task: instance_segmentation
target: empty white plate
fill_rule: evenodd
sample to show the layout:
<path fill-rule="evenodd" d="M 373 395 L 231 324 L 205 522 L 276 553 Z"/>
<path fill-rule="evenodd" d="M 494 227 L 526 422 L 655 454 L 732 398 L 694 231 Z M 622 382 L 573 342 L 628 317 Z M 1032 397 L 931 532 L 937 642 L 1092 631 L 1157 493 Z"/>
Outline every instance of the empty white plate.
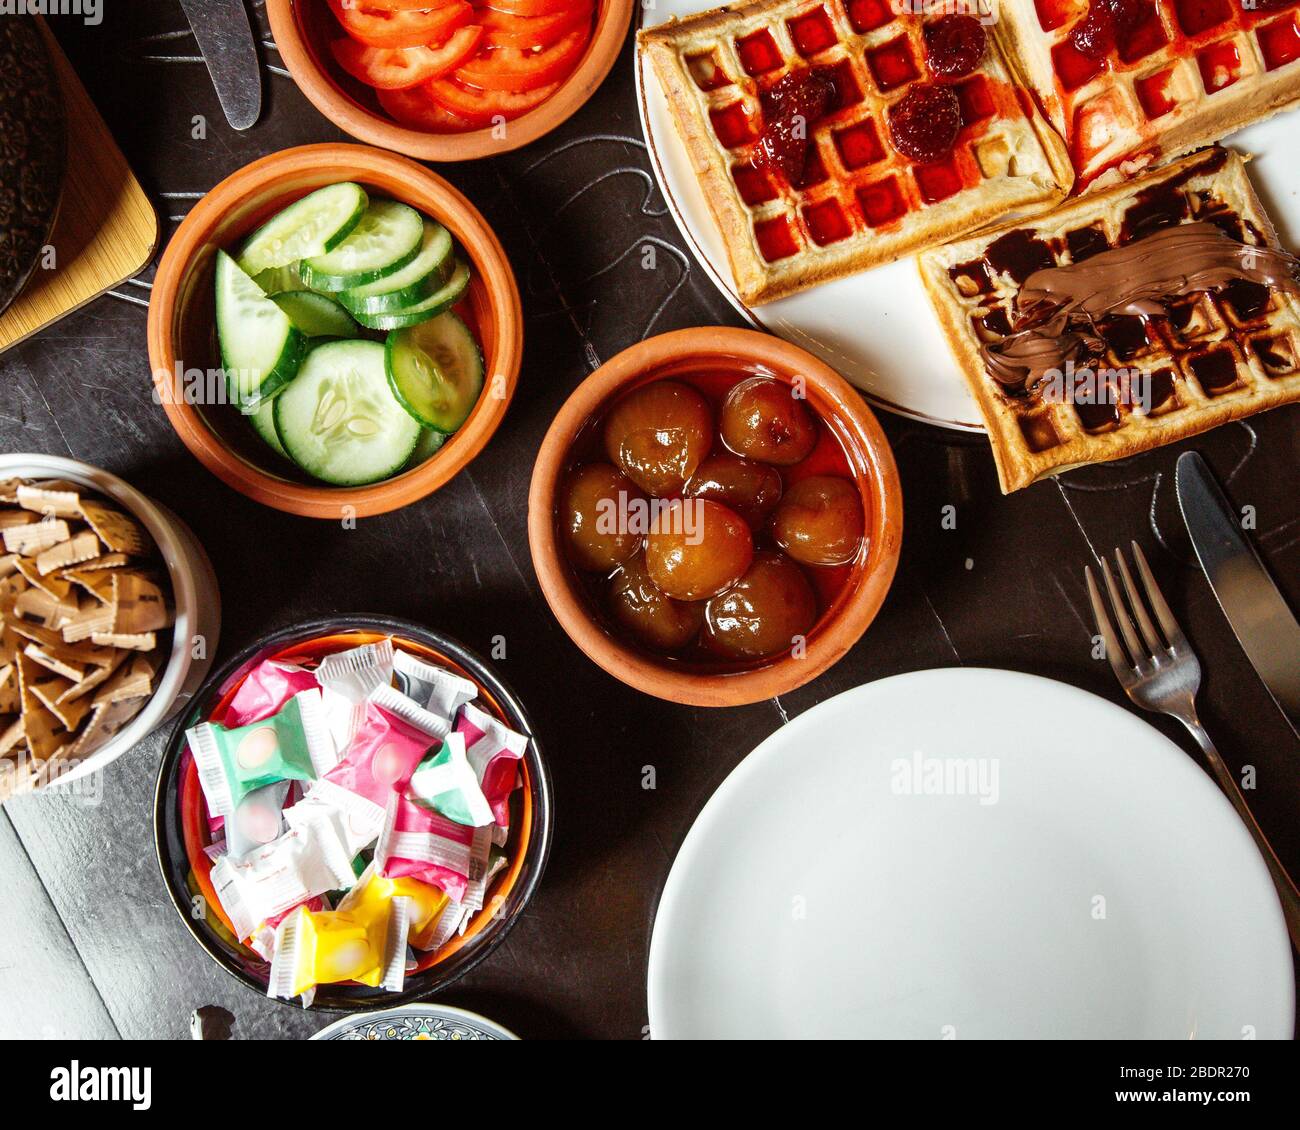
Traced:
<path fill-rule="evenodd" d="M 957 668 L 900 675 L 846 692 L 801 715 L 761 744 L 723 783 L 692 827 L 673 865 L 657 912 L 649 960 L 649 1019 L 654 1038 L 1291 1038 L 1294 1020 L 1294 984 L 1289 943 L 1273 885 L 1250 837 L 1227 801 L 1193 758 L 1129 712 L 1071 686 L 1015 672 Z"/>

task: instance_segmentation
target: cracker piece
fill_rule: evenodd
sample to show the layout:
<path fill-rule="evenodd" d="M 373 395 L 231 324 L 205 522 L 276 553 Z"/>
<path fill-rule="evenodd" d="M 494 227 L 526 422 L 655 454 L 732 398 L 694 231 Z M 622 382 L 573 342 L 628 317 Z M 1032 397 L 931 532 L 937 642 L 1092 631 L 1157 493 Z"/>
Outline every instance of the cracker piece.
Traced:
<path fill-rule="evenodd" d="M 142 708 L 146 699 L 132 699 L 115 703 L 105 703 L 93 708 L 89 718 L 77 738 L 66 751 L 67 756 L 88 756 L 124 727 Z"/>
<path fill-rule="evenodd" d="M 45 590 L 30 586 L 17 597 L 13 609 L 19 619 L 33 621 L 53 630 L 62 630 L 64 625 L 76 619 L 80 611 L 75 596 L 71 593 L 62 600 L 57 599 Z"/>
<path fill-rule="evenodd" d="M 64 600 L 71 591 L 71 582 L 56 576 L 45 576 L 38 570 L 37 558 L 21 557 L 18 563 L 18 572 L 29 584 L 46 592 L 58 601 Z"/>
<path fill-rule="evenodd" d="M 20 745 L 25 744 L 25 732 L 22 717 L 18 716 L 12 719 L 0 733 L 0 756 L 7 755 Z"/>
<path fill-rule="evenodd" d="M 23 654 L 18 659 L 21 716 L 29 750 L 38 760 L 45 761 L 64 745 L 66 735 L 60 722 L 33 690 L 34 684 L 40 677 L 41 668 Z"/>
<path fill-rule="evenodd" d="M 113 600 L 112 590 L 114 570 L 96 570 L 84 571 L 80 569 L 69 569 L 64 574 L 64 578 L 81 588 L 102 605 L 111 605 Z"/>
<path fill-rule="evenodd" d="M 109 550 L 139 556 L 152 553 L 153 545 L 144 529 L 129 515 L 97 502 L 85 501 L 81 504 L 83 515 L 90 526 Z"/>
<path fill-rule="evenodd" d="M 136 634 L 121 634 L 113 632 L 95 632 L 90 636 L 93 642 L 102 646 L 107 646 L 145 652 L 153 650 L 157 644 L 156 633 L 148 632 Z"/>
<path fill-rule="evenodd" d="M 68 489 L 72 484 L 58 482 L 47 484 L 18 486 L 16 493 L 18 506 L 41 515 L 59 517 L 80 517 L 82 513 L 79 492 L 75 489 Z"/>
<path fill-rule="evenodd" d="M 42 576 L 89 561 L 99 556 L 101 552 L 101 543 L 97 535 L 91 530 L 81 530 L 68 540 L 40 553 L 36 558 L 36 568 Z"/>
<path fill-rule="evenodd" d="M 135 635 L 158 630 L 170 625 L 172 619 L 162 589 L 146 576 L 133 572 L 114 571 L 112 575 L 112 601 L 115 611 L 113 630 L 116 634 Z"/>
<path fill-rule="evenodd" d="M 115 674 L 95 695 L 93 701 L 96 706 L 106 702 L 113 703 L 152 695 L 154 670 L 149 656 L 137 653 L 128 662 L 120 666 Z"/>
<path fill-rule="evenodd" d="M 66 520 L 56 519 L 54 520 L 40 520 L 6 528 L 2 531 L 5 548 L 8 552 L 31 556 L 69 539 L 72 533 Z"/>
<path fill-rule="evenodd" d="M 120 649 L 114 649 L 112 653 L 114 658 L 108 665 L 94 667 L 80 682 L 64 693 L 60 703 L 75 701 L 106 682 L 127 659 L 135 653 Z"/>
<path fill-rule="evenodd" d="M 84 698 L 60 703 L 59 698 L 62 693 L 73 685 L 67 680 L 57 676 L 32 685 L 32 692 L 70 734 L 74 732 L 91 709 L 92 704 Z"/>
<path fill-rule="evenodd" d="M 75 643 L 93 638 L 96 633 L 111 632 L 114 614 L 113 605 L 103 605 L 91 604 L 80 610 L 79 614 L 63 625 L 61 629 L 64 641 L 68 643 Z"/>
<path fill-rule="evenodd" d="M 65 570 L 65 573 L 74 571 L 80 573 L 87 573 L 124 567 L 129 563 L 130 558 L 126 554 L 118 553 L 105 554 L 77 565 L 74 570 Z"/>

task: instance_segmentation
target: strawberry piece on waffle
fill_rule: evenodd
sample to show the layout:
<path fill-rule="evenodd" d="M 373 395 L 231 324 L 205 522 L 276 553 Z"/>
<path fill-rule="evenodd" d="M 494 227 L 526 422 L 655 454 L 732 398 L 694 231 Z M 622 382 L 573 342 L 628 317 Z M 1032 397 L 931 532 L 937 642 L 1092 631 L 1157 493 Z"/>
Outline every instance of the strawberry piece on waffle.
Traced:
<path fill-rule="evenodd" d="M 1097 181 L 1106 185 L 1224 136 L 1238 128 L 1300 102 L 1300 0 L 1001 0 L 1002 21 L 1014 55 L 1055 128 L 1067 139 L 1079 189 Z"/>

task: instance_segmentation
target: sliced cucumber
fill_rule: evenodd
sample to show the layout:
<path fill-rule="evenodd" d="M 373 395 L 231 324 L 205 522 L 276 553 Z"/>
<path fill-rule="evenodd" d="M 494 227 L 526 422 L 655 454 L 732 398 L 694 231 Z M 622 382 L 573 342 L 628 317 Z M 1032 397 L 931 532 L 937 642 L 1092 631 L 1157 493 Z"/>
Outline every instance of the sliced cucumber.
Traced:
<path fill-rule="evenodd" d="M 448 435 L 431 428 L 422 428 L 415 448 L 404 469 L 409 470 L 419 466 L 435 455 L 448 440 Z"/>
<path fill-rule="evenodd" d="M 255 433 L 282 457 L 289 458 L 276 432 L 274 422 L 274 397 L 264 401 L 252 412 L 247 417 Z"/>
<path fill-rule="evenodd" d="M 424 220 L 422 242 L 416 257 L 403 268 L 373 283 L 341 292 L 337 298 L 350 311 L 365 313 L 382 313 L 417 304 L 441 288 L 454 266 L 453 241 L 447 229 L 432 221 Z"/>
<path fill-rule="evenodd" d="M 306 339 L 289 318 L 225 252 L 217 251 L 215 270 L 216 322 L 219 345 L 230 397 L 241 407 L 251 407 L 268 397 L 294 377 L 306 351 Z"/>
<path fill-rule="evenodd" d="M 239 265 L 247 273 L 254 276 L 268 269 L 285 266 L 307 257 L 323 255 L 342 244 L 366 214 L 369 201 L 365 190 L 355 183 L 343 182 L 317 190 L 281 211 L 248 238 L 239 257 Z"/>
<path fill-rule="evenodd" d="M 255 276 L 254 280 L 267 296 L 273 296 L 281 293 L 303 289 L 303 284 L 298 271 L 298 265 L 296 261 L 288 265 L 266 270 Z"/>
<path fill-rule="evenodd" d="M 415 419 L 425 426 L 447 434 L 455 432 L 465 421 L 477 402 L 484 383 L 484 365 L 479 345 L 465 323 L 455 313 L 447 312 L 432 320 L 390 333 L 386 345 L 386 364 L 389 383 L 398 402 Z"/>
<path fill-rule="evenodd" d="M 451 275 L 441 288 L 429 297 L 414 305 L 378 314 L 354 312 L 354 317 L 365 327 L 376 330 L 390 331 L 414 326 L 431 319 L 446 311 L 462 298 L 469 286 L 470 274 L 468 264 L 458 259 Z"/>
<path fill-rule="evenodd" d="M 397 201 L 376 200 L 371 202 L 360 222 L 344 241 L 327 253 L 305 259 L 300 268 L 304 282 L 312 289 L 333 292 L 364 286 L 394 273 L 412 261 L 418 254 L 422 244 L 424 220 L 416 210 Z"/>
<path fill-rule="evenodd" d="M 359 327 L 344 307 L 330 297 L 305 290 L 297 290 L 275 295 L 272 299 L 289 317 L 295 326 L 309 337 L 353 338 L 359 335 Z"/>
<path fill-rule="evenodd" d="M 397 474 L 410 458 L 420 437 L 420 425 L 395 401 L 387 382 L 384 346 L 376 341 L 335 341 L 313 348 L 303 363 L 295 380 L 274 401 L 274 426 L 290 458 L 307 473 L 327 483 L 343 486 L 371 483 Z"/>

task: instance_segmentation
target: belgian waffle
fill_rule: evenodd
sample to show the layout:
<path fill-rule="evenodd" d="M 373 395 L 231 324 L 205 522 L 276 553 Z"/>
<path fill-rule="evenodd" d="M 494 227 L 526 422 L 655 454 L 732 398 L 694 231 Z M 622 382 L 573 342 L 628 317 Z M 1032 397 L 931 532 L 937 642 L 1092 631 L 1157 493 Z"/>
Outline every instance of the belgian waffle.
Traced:
<path fill-rule="evenodd" d="M 1242 126 L 1300 102 L 1300 3 L 1265 6 L 1270 0 L 1143 0 L 1146 18 L 1120 35 L 1117 44 L 1101 59 L 1092 59 L 1074 47 L 1070 33 L 1088 13 L 1089 0 L 1001 0 L 1001 22 L 1019 67 L 1056 128 L 1067 141 L 1080 187 L 1100 177 L 1099 187 L 1220 138 Z"/>
<path fill-rule="evenodd" d="M 1072 467 L 1126 457 L 1268 408 L 1300 401 L 1300 303 L 1294 293 L 1248 283 L 1200 292 L 1171 304 L 1166 318 L 1113 317 L 1097 327 L 1105 344 L 1105 358 L 1096 368 L 1140 372 L 1149 376 L 1149 412 L 1136 405 L 1078 404 L 1002 387 L 988 375 L 980 347 L 1010 333 L 1019 285 L 1035 268 L 1072 263 L 1178 222 L 1209 221 L 1247 245 L 1276 246 L 1275 234 L 1246 176 L 1241 156 L 1216 147 L 1196 153 L 1128 183 L 1090 193 L 1049 215 L 927 252 L 918 259 L 922 276 L 946 336 L 986 421 L 1004 494 Z"/>
<path fill-rule="evenodd" d="M 899 14 L 891 0 L 761 0 L 669 22 L 639 34 L 639 40 L 658 76 L 725 245 L 740 298 L 758 304 L 913 253 L 1012 216 L 1029 216 L 1048 209 L 1062 199 L 1073 181 L 1065 146 L 1038 111 L 1016 89 L 997 25 L 987 27 L 989 46 L 978 69 L 954 82 L 962 110 L 962 129 L 951 156 L 930 164 L 914 164 L 894 149 L 885 112 L 917 82 L 933 79 L 926 65 L 922 15 Z M 804 67 L 832 67 L 839 107 L 811 126 L 809 164 L 799 188 L 755 166 L 752 152 L 763 127 L 762 92 L 791 70 Z"/>

